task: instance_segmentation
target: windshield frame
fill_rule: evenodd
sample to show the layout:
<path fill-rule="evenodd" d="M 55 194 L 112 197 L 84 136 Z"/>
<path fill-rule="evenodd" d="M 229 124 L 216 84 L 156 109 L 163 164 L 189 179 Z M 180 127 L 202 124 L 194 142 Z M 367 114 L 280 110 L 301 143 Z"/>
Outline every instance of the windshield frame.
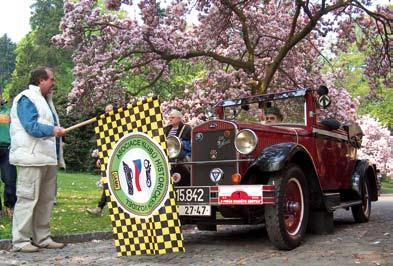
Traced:
<path fill-rule="evenodd" d="M 268 102 L 277 102 L 281 100 L 285 100 L 293 98 L 304 98 L 303 113 L 303 123 L 286 123 L 288 122 L 272 123 L 268 125 L 283 126 L 299 126 L 303 127 L 307 126 L 307 103 L 306 96 L 309 89 L 295 89 L 297 90 L 285 91 L 286 92 L 268 94 L 251 96 L 240 98 L 231 99 L 223 100 L 217 103 L 215 107 L 216 111 L 219 115 L 221 119 L 228 120 L 243 122 L 237 119 L 238 114 L 233 117 L 225 117 L 225 111 L 227 108 L 234 107 L 245 106 L 257 103 L 261 105 Z M 258 122 L 250 121 L 250 123 L 258 124 Z"/>

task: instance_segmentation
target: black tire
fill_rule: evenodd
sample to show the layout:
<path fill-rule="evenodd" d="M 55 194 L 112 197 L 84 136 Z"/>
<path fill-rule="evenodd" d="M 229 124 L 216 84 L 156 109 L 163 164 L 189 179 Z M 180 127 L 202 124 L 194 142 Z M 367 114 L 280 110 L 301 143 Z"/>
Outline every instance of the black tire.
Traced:
<path fill-rule="evenodd" d="M 352 214 L 355 221 L 355 222 L 360 223 L 368 222 L 371 214 L 371 205 L 370 192 L 370 188 L 369 183 L 367 177 L 365 177 L 363 182 L 362 189 L 362 204 L 353 206 L 351 208 Z"/>
<path fill-rule="evenodd" d="M 296 248 L 304 238 L 306 232 L 309 216 L 309 192 L 308 185 L 303 172 L 297 165 L 291 164 L 287 166 L 287 167 L 273 175 L 269 180 L 269 184 L 276 186 L 275 205 L 265 205 L 265 217 L 266 229 L 270 240 L 278 249 L 289 250 Z"/>

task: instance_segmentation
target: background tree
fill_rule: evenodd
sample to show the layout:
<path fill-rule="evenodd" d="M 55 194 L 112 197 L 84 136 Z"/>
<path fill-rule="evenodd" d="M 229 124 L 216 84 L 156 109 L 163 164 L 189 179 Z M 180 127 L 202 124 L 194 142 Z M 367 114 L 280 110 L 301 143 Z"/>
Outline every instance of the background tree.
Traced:
<path fill-rule="evenodd" d="M 391 30 L 386 38 L 391 43 L 384 43 L 381 39 L 378 30 L 373 31 L 372 22 L 366 15 L 362 14 L 354 18 L 356 26 L 351 28 L 343 28 L 338 30 L 337 41 L 333 43 L 331 51 L 335 56 L 330 63 L 325 66 L 324 72 L 333 73 L 337 77 L 334 83 L 337 86 L 346 88 L 350 92 L 352 96 L 357 97 L 361 103 L 358 110 L 361 115 L 370 114 L 393 130 L 393 77 L 391 57 L 385 54 L 383 50 L 391 49 L 393 34 Z M 392 12 L 393 6 L 391 5 L 383 9 L 376 10 L 385 16 L 392 18 Z"/>
<path fill-rule="evenodd" d="M 30 19 L 30 24 L 32 29 L 17 46 L 16 54 L 17 58 L 15 71 L 9 89 L 12 98 L 26 87 L 29 79 L 30 71 L 37 66 L 47 66 L 53 68 L 56 73 L 57 90 L 69 91 L 71 83 L 73 79 L 72 72 L 73 65 L 71 57 L 71 52 L 55 47 L 51 42 L 51 38 L 60 32 L 58 26 L 63 15 L 63 0 L 37 0 L 31 7 L 32 11 L 32 15 Z"/>
<path fill-rule="evenodd" d="M 391 130 L 393 130 L 393 92 L 392 88 L 387 86 L 382 82 L 377 82 L 376 86 L 369 86 L 369 79 L 365 71 L 367 56 L 366 52 L 359 51 L 356 45 L 352 43 L 348 43 L 348 47 L 343 51 L 337 53 L 337 57 L 333 58 L 329 64 L 324 67 L 324 72 L 334 74 L 335 78 L 333 82 L 332 86 L 346 88 L 351 95 L 360 102 L 357 112 L 361 115 L 369 114 L 377 118 L 381 123 L 386 125 Z M 384 79 L 378 79 L 381 81 Z"/>
<path fill-rule="evenodd" d="M 16 44 L 12 42 L 13 41 L 9 38 L 8 38 L 7 34 L 4 34 L 0 39 L 0 87 L 4 87 L 9 81 L 11 77 L 11 74 L 15 67 L 15 54 Z"/>
<path fill-rule="evenodd" d="M 59 33 L 59 27 L 60 21 L 64 13 L 62 0 L 36 0 L 31 7 L 32 11 L 32 15 L 30 19 L 30 23 L 32 30 L 18 43 L 16 51 L 16 66 L 12 76 L 12 80 L 7 89 L 11 98 L 27 87 L 31 70 L 39 66 L 47 66 L 54 69 L 56 81 L 56 86 L 54 90 L 54 100 L 63 126 L 66 127 L 75 124 L 81 120 L 81 116 L 90 118 L 96 115 L 103 110 L 103 106 L 93 106 L 88 113 L 71 115 L 67 113 L 68 96 L 73 80 L 72 70 L 74 65 L 72 61 L 71 52 L 54 46 L 51 41 L 52 37 Z M 85 171 L 93 171 L 95 162 L 90 156 L 91 150 L 95 147 L 94 132 L 91 125 L 89 128 L 77 129 L 67 134 L 66 140 L 65 157 L 68 170 Z"/>
<path fill-rule="evenodd" d="M 350 48 L 356 47 L 365 57 L 363 68 L 364 70 L 364 75 L 368 78 L 369 94 L 371 98 L 376 98 L 378 90 L 385 86 L 393 88 L 392 60 L 393 54 L 391 49 L 393 42 L 393 32 L 392 28 L 393 16 L 393 5 L 383 7 L 377 7 L 375 12 L 366 9 L 366 14 L 362 14 L 355 16 L 347 16 L 356 26 L 350 28 L 346 26 L 341 26 L 338 32 L 338 42 L 335 51 L 346 51 Z M 346 25 L 349 23 L 345 23 L 341 25 Z M 389 23 L 386 26 L 385 22 Z"/>
<path fill-rule="evenodd" d="M 371 163 L 376 164 L 378 170 L 380 170 L 382 175 L 385 175 L 392 180 L 393 178 L 393 136 L 391 136 L 390 131 L 385 127 L 377 120 L 368 115 L 360 117 L 359 121 L 358 121 L 365 135 L 362 142 L 362 147 L 359 153 L 359 157 L 364 159 L 368 159 Z"/>

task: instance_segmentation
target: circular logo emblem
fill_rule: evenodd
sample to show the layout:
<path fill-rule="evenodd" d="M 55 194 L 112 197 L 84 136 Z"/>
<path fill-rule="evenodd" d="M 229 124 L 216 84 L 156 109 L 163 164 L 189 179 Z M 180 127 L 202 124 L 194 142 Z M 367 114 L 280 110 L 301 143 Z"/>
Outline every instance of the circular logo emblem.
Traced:
<path fill-rule="evenodd" d="M 168 197 L 169 189 L 169 171 L 167 158 L 161 147 L 147 135 L 143 133 L 131 133 L 122 137 L 116 144 L 110 157 L 107 170 L 108 184 L 111 193 L 114 197 L 119 205 L 128 213 L 139 218 L 148 218 L 163 205 Z"/>
<path fill-rule="evenodd" d="M 203 133 L 197 133 L 195 136 L 195 140 L 199 142 L 201 142 L 203 139 Z"/>
<path fill-rule="evenodd" d="M 220 181 L 222 178 L 224 174 L 223 170 L 219 168 L 215 168 L 210 171 L 209 176 L 212 181 L 216 183 Z"/>

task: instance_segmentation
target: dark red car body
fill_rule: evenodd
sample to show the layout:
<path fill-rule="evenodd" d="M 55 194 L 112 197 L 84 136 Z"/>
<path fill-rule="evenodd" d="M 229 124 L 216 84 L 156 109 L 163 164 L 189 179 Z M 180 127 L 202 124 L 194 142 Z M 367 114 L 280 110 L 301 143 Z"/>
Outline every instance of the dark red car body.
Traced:
<path fill-rule="evenodd" d="M 191 179 L 190 186 L 182 187 L 176 186 L 177 198 L 183 223 L 197 224 L 200 229 L 215 230 L 217 224 L 254 224 L 265 223 L 270 240 L 280 249 L 292 249 L 299 245 L 303 238 L 307 227 L 316 232 L 331 232 L 333 225 L 333 211 L 339 208 L 351 208 L 356 222 L 366 222 L 370 216 L 371 201 L 378 200 L 376 169 L 366 161 L 357 159 L 357 153 L 361 132 L 356 125 L 342 125 L 338 128 L 332 128 L 329 124 L 319 121 L 316 91 L 303 89 L 280 93 L 225 100 L 215 106 L 217 117 L 193 128 L 192 135 Z M 224 108 L 243 107 L 253 103 L 262 104 L 291 98 L 298 98 L 304 101 L 304 124 L 276 124 L 272 125 L 237 121 L 236 119 L 228 120 L 224 118 Z M 246 129 L 250 135 L 255 134 L 258 142 L 252 152 L 247 154 L 240 153 L 235 147 L 237 134 Z M 202 209 L 194 210 L 199 206 L 206 206 L 210 211 Z M 216 174 L 222 177 L 214 183 Z M 238 174 L 239 179 L 232 179 L 233 174 Z M 187 193 L 196 197 L 189 196 L 190 201 L 186 200 Z M 202 192 L 208 195 L 197 194 L 197 189 Z M 193 200 L 200 196 L 201 201 Z"/>

